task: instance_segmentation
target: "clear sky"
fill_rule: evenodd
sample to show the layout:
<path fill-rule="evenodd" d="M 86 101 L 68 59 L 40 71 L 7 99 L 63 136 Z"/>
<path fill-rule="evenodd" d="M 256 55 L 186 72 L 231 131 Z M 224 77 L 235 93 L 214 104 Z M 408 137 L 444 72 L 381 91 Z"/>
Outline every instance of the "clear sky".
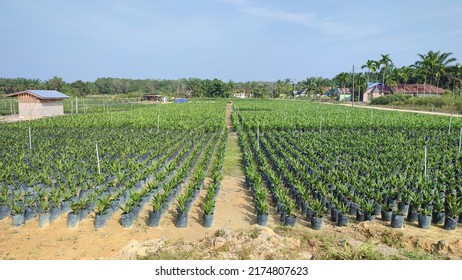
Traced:
<path fill-rule="evenodd" d="M 168 79 L 187 78 L 191 77 L 240 81 L 271 81 L 287 78 L 299 80 L 312 76 L 331 78 L 340 72 L 349 72 L 354 64 L 359 71 L 367 59 L 380 60 L 380 54 L 388 54 L 397 67 L 413 64 L 418 58 L 417 54 L 432 51 L 452 52 L 457 61 L 462 64 L 462 0 L 382 0 L 378 1 L 350 0 L 126 0 L 75 0 L 71 1 L 53 0 L 0 0 L 0 77 L 22 77 L 46 80 L 56 75 L 71 83 L 78 79 L 92 81 L 99 77 Z"/>

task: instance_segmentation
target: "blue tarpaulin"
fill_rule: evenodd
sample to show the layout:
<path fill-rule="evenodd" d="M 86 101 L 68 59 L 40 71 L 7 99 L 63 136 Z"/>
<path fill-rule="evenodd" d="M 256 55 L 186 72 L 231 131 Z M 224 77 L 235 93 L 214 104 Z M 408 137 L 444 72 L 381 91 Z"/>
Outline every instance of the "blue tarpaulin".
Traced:
<path fill-rule="evenodd" d="M 174 102 L 181 103 L 189 102 L 188 101 L 188 100 L 184 98 L 178 98 L 177 100 L 176 98 Z"/>

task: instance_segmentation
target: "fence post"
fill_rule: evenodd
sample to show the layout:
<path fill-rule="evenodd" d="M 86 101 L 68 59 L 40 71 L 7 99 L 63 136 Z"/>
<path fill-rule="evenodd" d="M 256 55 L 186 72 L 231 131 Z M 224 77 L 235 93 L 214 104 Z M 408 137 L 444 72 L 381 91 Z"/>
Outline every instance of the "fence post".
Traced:
<path fill-rule="evenodd" d="M 100 165 L 99 151 L 98 147 L 98 143 L 96 141 L 96 152 L 97 160 L 98 174 L 101 174 Z"/>

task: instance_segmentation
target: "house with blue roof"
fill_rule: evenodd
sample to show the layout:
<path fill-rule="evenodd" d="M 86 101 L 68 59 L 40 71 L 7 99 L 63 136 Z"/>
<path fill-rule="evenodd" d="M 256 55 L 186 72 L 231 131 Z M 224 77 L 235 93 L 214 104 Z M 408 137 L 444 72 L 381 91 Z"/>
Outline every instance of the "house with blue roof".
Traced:
<path fill-rule="evenodd" d="M 370 102 L 371 99 L 382 96 L 387 94 L 391 94 L 393 93 L 392 89 L 385 85 L 381 83 L 376 83 L 370 82 L 367 89 L 362 95 L 360 98 L 361 101 L 366 102 Z"/>
<path fill-rule="evenodd" d="M 54 90 L 27 90 L 6 95 L 12 97 L 17 97 L 19 112 L 19 118 L 24 119 L 31 119 L 44 117 L 51 116 L 64 115 L 63 103 L 65 99 L 70 97 L 58 91 Z"/>

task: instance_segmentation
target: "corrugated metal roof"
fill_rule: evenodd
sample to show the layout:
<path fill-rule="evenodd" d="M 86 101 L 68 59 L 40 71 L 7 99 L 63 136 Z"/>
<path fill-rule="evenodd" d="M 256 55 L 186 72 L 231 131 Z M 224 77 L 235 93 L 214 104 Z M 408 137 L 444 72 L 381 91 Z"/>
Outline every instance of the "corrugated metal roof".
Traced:
<path fill-rule="evenodd" d="M 330 93 L 331 91 L 335 94 L 349 94 L 351 93 L 349 88 L 339 88 L 325 87 L 324 89 L 326 93 Z"/>
<path fill-rule="evenodd" d="M 400 84 L 396 87 L 392 87 L 393 91 L 403 93 L 422 93 L 420 94 L 427 93 L 442 94 L 446 91 L 445 90 L 429 84 Z"/>
<path fill-rule="evenodd" d="M 54 90 L 27 90 L 25 91 L 18 92 L 10 94 L 6 95 L 8 96 L 16 96 L 23 93 L 28 93 L 35 96 L 40 99 L 63 99 L 68 98 L 70 97 L 58 91 Z"/>
<path fill-rule="evenodd" d="M 368 85 L 368 89 L 369 89 L 376 86 L 382 85 L 382 83 L 378 82 L 369 82 Z"/>
<path fill-rule="evenodd" d="M 393 91 L 392 89 L 387 86 L 382 84 L 383 83 L 369 83 L 368 85 L 368 89 L 363 93 L 380 92 L 387 93 L 392 93 Z M 383 91 L 382 89 L 383 86 Z"/>

